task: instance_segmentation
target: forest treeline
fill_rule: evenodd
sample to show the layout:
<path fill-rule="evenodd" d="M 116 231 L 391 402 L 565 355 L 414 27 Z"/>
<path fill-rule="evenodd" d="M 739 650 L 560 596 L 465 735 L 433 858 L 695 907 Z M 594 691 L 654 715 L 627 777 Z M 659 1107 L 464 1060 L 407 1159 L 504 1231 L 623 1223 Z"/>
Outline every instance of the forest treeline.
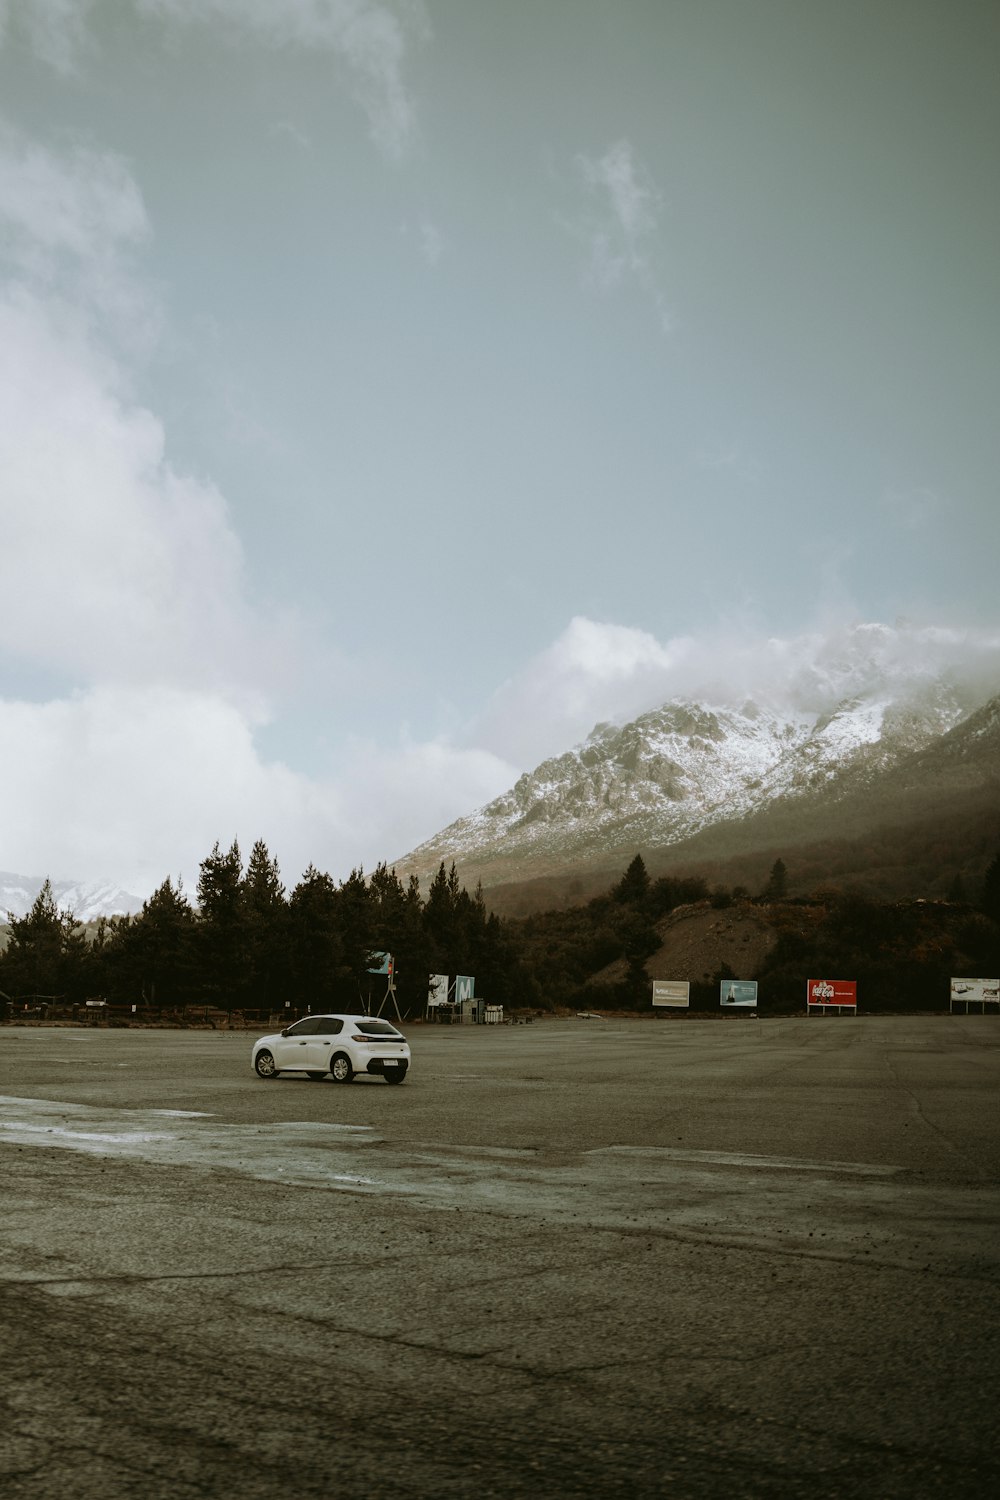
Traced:
<path fill-rule="evenodd" d="M 992 976 L 1000 970 L 1000 855 L 992 861 L 974 905 L 958 884 L 945 902 L 881 902 L 855 890 L 830 890 L 789 898 L 786 866 L 777 859 L 762 891 L 708 885 L 701 877 L 650 877 L 640 854 L 606 892 L 576 907 L 514 919 L 490 913 L 481 886 L 470 895 L 455 870 L 441 865 L 424 896 L 415 876 L 405 883 L 383 863 L 367 876 L 359 869 L 340 882 L 311 866 L 289 893 L 264 842 L 256 842 L 245 865 L 238 845 L 214 849 L 201 864 L 195 900 L 168 877 L 136 915 L 101 919 L 91 933 L 56 904 L 48 881 L 25 917 L 10 917 L 6 950 L 0 956 L 0 997 L 16 1004 L 41 999 L 70 1006 L 98 996 L 112 1004 L 160 1011 L 195 1005 L 259 1013 L 369 1007 L 385 995 L 385 979 L 372 974 L 382 952 L 393 954 L 398 1004 L 403 1015 L 422 1015 L 431 973 L 474 975 L 476 994 L 509 1009 L 601 1008 L 650 1009 L 650 961 L 662 946 L 662 919 L 682 905 L 751 903 L 763 910 L 775 933 L 775 943 L 755 975 L 736 975 L 724 967 L 707 983 L 692 986 L 692 1008 L 718 1008 L 718 983 L 728 978 L 758 978 L 764 1009 L 801 1009 L 805 978 L 856 978 L 865 1008 L 941 1007 L 951 975 Z"/>
<path fill-rule="evenodd" d="M 862 1009 L 940 1009 L 948 1005 L 950 977 L 1000 975 L 1000 854 L 990 864 L 974 905 L 960 878 L 955 880 L 946 900 L 881 901 L 856 888 L 820 888 L 807 895 L 790 896 L 785 862 L 776 859 L 764 887 L 754 894 L 746 886 L 711 886 L 701 877 L 650 879 L 641 855 L 635 857 L 620 880 L 605 893 L 579 906 L 530 916 L 512 923 L 523 962 L 546 996 L 575 1007 L 644 1010 L 651 1009 L 651 961 L 662 945 L 662 919 L 680 906 L 701 903 L 721 909 L 744 904 L 754 907 L 774 932 L 775 944 L 753 973 L 737 973 L 723 963 L 707 982 L 681 972 L 665 972 L 660 958 L 655 978 L 691 981 L 691 1009 L 719 1012 L 719 986 L 724 980 L 757 978 L 763 1011 L 786 1012 L 804 1009 L 806 979 L 826 977 L 857 980 Z M 601 975 L 614 965 L 614 979 Z"/>
<path fill-rule="evenodd" d="M 406 884 L 382 863 L 367 877 L 358 869 L 339 882 L 311 865 L 289 894 L 264 841 L 256 842 L 244 867 L 238 842 L 225 851 L 217 844 L 201 864 L 195 901 L 168 877 L 137 914 L 99 920 L 91 936 L 71 915 L 58 910 L 48 881 L 24 918 L 11 917 L 7 947 L 0 960 L 0 989 L 8 999 L 51 996 L 71 1005 L 96 996 L 118 1005 L 139 1003 L 159 1009 L 201 1004 L 232 1010 L 267 1012 L 280 1008 L 355 1010 L 385 991 L 386 981 L 370 973 L 382 952 L 393 954 L 398 1002 L 403 1012 L 423 1012 L 430 973 L 475 974 L 478 992 L 505 1005 L 533 1003 L 537 993 L 501 920 L 487 911 L 481 890 L 469 895 L 454 870 L 441 869 L 423 898 L 415 877 Z"/>

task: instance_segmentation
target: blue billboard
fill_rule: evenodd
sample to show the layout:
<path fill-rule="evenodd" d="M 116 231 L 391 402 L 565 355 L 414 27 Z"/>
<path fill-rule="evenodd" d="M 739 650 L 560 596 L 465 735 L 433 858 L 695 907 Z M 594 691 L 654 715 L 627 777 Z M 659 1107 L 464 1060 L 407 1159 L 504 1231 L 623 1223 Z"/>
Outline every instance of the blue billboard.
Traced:
<path fill-rule="evenodd" d="M 723 980 L 720 985 L 720 1004 L 723 1008 L 738 1007 L 757 1007 L 758 981 L 747 981 Z"/>

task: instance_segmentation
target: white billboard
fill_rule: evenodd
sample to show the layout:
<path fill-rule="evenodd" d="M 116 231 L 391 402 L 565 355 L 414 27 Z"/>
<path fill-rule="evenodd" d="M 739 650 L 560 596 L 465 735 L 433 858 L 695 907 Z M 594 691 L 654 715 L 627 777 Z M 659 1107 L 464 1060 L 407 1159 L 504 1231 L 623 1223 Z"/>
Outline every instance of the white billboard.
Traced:
<path fill-rule="evenodd" d="M 690 998 L 690 981 L 671 981 L 653 980 L 652 985 L 652 1005 L 657 1006 L 680 1007 L 688 1007 Z"/>
<path fill-rule="evenodd" d="M 953 978 L 951 980 L 950 995 L 951 1003 L 1000 1004 L 1000 979 L 966 978 Z"/>
<path fill-rule="evenodd" d="M 429 978 L 429 985 L 427 1001 L 428 1008 L 447 1003 L 449 983 L 449 975 L 433 974 Z"/>

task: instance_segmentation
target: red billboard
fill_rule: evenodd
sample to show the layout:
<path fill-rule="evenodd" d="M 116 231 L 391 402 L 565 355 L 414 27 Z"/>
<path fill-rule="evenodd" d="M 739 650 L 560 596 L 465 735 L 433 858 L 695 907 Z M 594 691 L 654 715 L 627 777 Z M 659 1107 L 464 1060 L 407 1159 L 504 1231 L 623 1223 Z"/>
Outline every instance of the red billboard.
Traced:
<path fill-rule="evenodd" d="M 857 981 L 833 980 L 811 980 L 807 981 L 807 1003 L 811 1006 L 845 1006 L 857 1008 Z"/>

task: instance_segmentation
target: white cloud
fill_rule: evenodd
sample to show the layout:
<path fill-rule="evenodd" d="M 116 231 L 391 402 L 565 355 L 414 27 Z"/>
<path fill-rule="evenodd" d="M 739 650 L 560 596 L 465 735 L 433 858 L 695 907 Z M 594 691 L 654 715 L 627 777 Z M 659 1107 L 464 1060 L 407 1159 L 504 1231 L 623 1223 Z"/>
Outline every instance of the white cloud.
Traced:
<path fill-rule="evenodd" d="M 120 241 L 138 241 L 148 233 L 148 223 L 141 195 L 122 160 L 112 154 L 76 147 L 64 159 L 5 124 L 0 127 L 0 212 L 13 239 L 13 250 L 30 251 L 30 263 L 35 265 L 37 252 L 69 251 L 83 262 L 103 259 Z"/>
<path fill-rule="evenodd" d="M 264 763 L 255 747 L 251 726 L 237 708 L 211 693 L 157 686 L 145 689 L 101 687 L 44 705 L 0 700 L 0 825 L 3 829 L 3 864 L 22 873 L 84 879 L 112 878 L 139 895 L 146 895 L 169 875 L 182 875 L 189 890 L 195 887 L 199 865 L 217 839 L 226 846 L 235 836 L 246 853 L 256 838 L 264 838 L 291 886 L 311 861 L 341 878 L 354 866 L 401 855 L 448 822 L 503 790 L 513 778 L 513 769 L 484 751 L 459 751 L 444 744 L 404 745 L 392 753 L 357 744 L 346 768 L 335 778 L 309 778 L 280 763 Z"/>
<path fill-rule="evenodd" d="M 649 247 L 658 232 L 661 198 L 649 174 L 636 157 L 629 140 L 623 139 L 609 147 L 601 157 L 577 155 L 576 168 L 597 208 L 576 231 L 586 239 L 589 251 L 587 279 L 601 290 L 610 291 L 629 279 L 634 280 L 653 301 L 661 327 L 670 332 L 670 318 L 651 263 Z"/>
<path fill-rule="evenodd" d="M 116 315 L 136 310 L 144 329 L 154 325 L 145 291 L 118 247 L 141 241 L 149 232 L 141 195 L 121 159 L 88 150 L 49 151 L 8 128 L 0 128 L 0 245 L 11 273 L 0 285 L 0 494 L 6 527 L 0 555 L 0 624 L 7 657 L 55 671 L 77 683 L 170 683 L 216 690 L 237 700 L 257 718 L 267 711 L 260 684 L 276 680 L 285 627 L 250 610 L 246 600 L 242 551 L 224 500 L 212 483 L 180 473 L 169 464 L 161 421 L 130 398 L 128 370 L 106 344 Z"/>
<path fill-rule="evenodd" d="M 0 42 L 8 25 L 14 33 L 23 35 L 34 52 L 47 64 L 63 74 L 74 71 L 80 51 L 85 45 L 87 21 L 95 0 L 7 0 L 0 8 Z"/>
<path fill-rule="evenodd" d="M 951 629 L 907 624 L 830 624 L 786 639 L 735 626 L 699 637 L 685 636 L 661 642 L 646 631 L 577 617 L 556 641 L 497 691 L 469 737 L 525 770 L 583 740 L 600 721 L 624 722 L 673 698 L 694 698 L 720 706 L 738 706 L 749 699 L 791 714 L 814 715 L 827 711 L 851 694 L 875 690 L 883 684 L 900 693 L 938 676 L 948 676 L 970 706 L 1000 689 L 1000 637 L 995 632 Z"/>
<path fill-rule="evenodd" d="M 165 459 L 163 427 L 151 413 L 127 401 L 115 365 L 29 293 L 17 288 L 0 297 L 0 493 L 5 521 L 4 545 L 0 551 L 0 616 L 5 650 L 21 660 L 70 672 L 78 682 L 184 682 L 238 695 L 247 707 L 258 692 L 251 685 L 269 674 L 262 664 L 264 623 L 253 618 L 245 602 L 242 552 L 220 493 L 209 483 L 178 474 Z"/>
<path fill-rule="evenodd" d="M 415 0 L 329 0 L 134 0 L 140 13 L 177 25 L 217 24 L 250 34 L 265 45 L 327 51 L 344 65 L 352 92 L 368 117 L 370 131 L 378 147 L 390 157 L 401 157 L 411 145 L 416 131 L 416 113 L 412 96 L 404 80 L 404 66 L 409 48 L 427 37 L 429 27 L 424 7 Z"/>
<path fill-rule="evenodd" d="M 458 746 L 444 738 L 415 743 L 405 738 L 390 750 L 370 743 L 356 742 L 338 777 L 346 808 L 339 835 L 352 847 L 369 854 L 359 853 L 357 860 L 400 857 L 456 819 L 489 801 L 512 785 L 521 769 L 488 749 Z"/>
<path fill-rule="evenodd" d="M 0 506 L 5 522 L 0 558 L 0 638 L 4 661 L 21 677 L 35 670 L 74 687 L 46 703 L 0 696 L 0 826 L 4 867 L 61 878 L 113 879 L 143 895 L 178 872 L 193 887 L 200 861 L 217 841 L 265 839 L 293 884 L 310 860 L 343 876 L 352 865 L 399 854 L 508 785 L 515 769 L 487 750 L 405 742 L 388 751 L 356 743 L 335 775 L 308 776 L 262 756 L 254 734 L 303 658 L 326 684 L 345 669 L 342 656 L 307 639 L 248 595 L 241 545 L 227 504 L 213 483 L 172 466 L 162 422 L 131 396 L 128 365 L 101 340 L 114 282 L 143 289 L 119 253 L 149 232 L 141 197 L 121 161 L 93 152 L 52 153 L 7 130 L 0 137 L 0 228 L 8 275 L 0 283 Z"/>
<path fill-rule="evenodd" d="M 40 144 L 0 119 L 0 253 L 10 275 L 20 278 L 49 299 L 72 307 L 76 318 L 100 319 L 103 336 L 113 335 L 132 349 L 148 347 L 158 331 L 159 314 L 154 300 L 140 287 L 130 260 L 131 251 L 148 237 L 149 225 L 142 196 L 124 161 L 116 154 L 75 146 L 60 154 Z"/>
<path fill-rule="evenodd" d="M 635 161 L 630 143 L 624 139 L 612 145 L 600 159 L 579 155 L 576 163 L 587 186 L 601 197 L 610 214 L 595 232 L 592 265 L 595 276 L 603 285 L 614 286 L 627 274 L 644 270 L 647 262 L 642 248 L 645 237 L 656 229 L 659 198 L 647 175 Z"/>
<path fill-rule="evenodd" d="M 522 672 L 499 688 L 477 728 L 476 739 L 526 769 L 545 756 L 563 751 L 587 735 L 598 721 L 639 713 L 666 695 L 660 690 L 691 646 L 683 639 L 663 645 L 643 630 L 576 617 L 553 644 L 540 653 Z"/>
<path fill-rule="evenodd" d="M 422 0 L 131 0 L 139 14 L 171 26 L 211 25 L 251 36 L 261 44 L 276 48 L 292 47 L 328 52 L 343 68 L 349 89 L 367 116 L 372 139 L 388 157 L 401 158 L 411 146 L 416 134 L 416 108 L 403 74 L 408 52 L 430 35 L 427 13 Z M 92 38 L 87 25 L 96 0 L 0 0 L 0 45 L 6 32 L 22 36 L 42 60 L 63 74 L 73 72 Z"/>

